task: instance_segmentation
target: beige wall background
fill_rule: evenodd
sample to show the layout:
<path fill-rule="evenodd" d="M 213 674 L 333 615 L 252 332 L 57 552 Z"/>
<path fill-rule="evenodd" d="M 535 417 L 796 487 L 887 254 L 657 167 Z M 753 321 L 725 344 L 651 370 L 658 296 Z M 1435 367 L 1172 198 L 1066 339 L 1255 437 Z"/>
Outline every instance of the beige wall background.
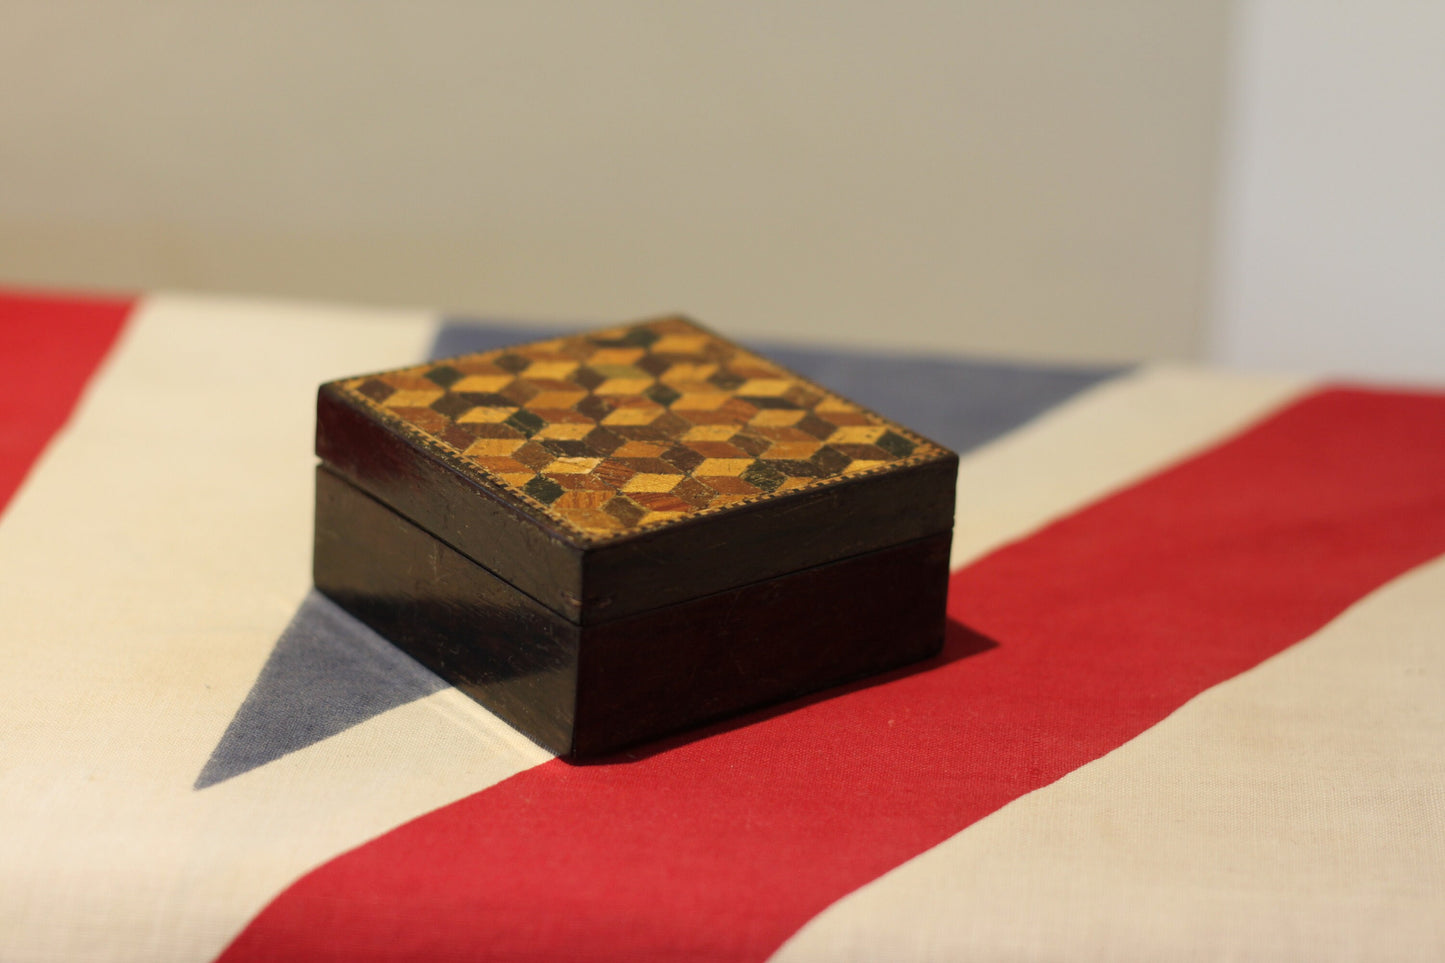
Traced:
<path fill-rule="evenodd" d="M 1239 4 L 1232 20 L 1231 63 L 1216 265 L 1208 332 L 1210 359 L 1237 367 L 1287 368 L 1360 377 L 1445 384 L 1445 4 L 1434 0 L 1254 0 Z"/>
<path fill-rule="evenodd" d="M 1210 264 L 1228 13 L 1226 2 L 1036 2 L 440 2 L 28 2 L 0 1 L 0 282 L 132 290 L 158 287 L 428 305 L 516 319 L 613 320 L 680 308 L 732 333 L 1035 357 L 1105 359 L 1199 354 Z"/>

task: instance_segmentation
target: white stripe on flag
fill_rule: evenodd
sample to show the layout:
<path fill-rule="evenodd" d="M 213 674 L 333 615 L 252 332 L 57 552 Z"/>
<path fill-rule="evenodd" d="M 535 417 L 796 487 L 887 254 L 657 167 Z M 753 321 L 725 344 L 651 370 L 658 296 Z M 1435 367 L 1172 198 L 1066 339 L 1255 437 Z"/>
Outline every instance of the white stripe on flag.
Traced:
<path fill-rule="evenodd" d="M 955 528 L 951 564 L 956 569 L 1078 508 L 1224 439 L 1302 393 L 1311 384 L 1301 378 L 1223 373 L 1161 363 L 1101 384 L 964 458 L 960 464 Z"/>
<path fill-rule="evenodd" d="M 453 689 L 404 706 L 202 792 L 193 783 L 309 587 L 315 388 L 323 380 L 422 358 L 437 326 L 428 314 L 162 296 L 142 304 L 116 354 L 0 525 L 0 652 L 6 689 L 0 711 L 0 955 L 8 959 L 208 960 L 291 879 L 349 847 L 548 757 Z"/>
<path fill-rule="evenodd" d="M 1108 755 L 1013 803 L 833 905 L 792 938 L 773 958 L 778 963 L 811 960 L 1224 960 L 1445 959 L 1445 664 L 1445 559 L 1404 575 L 1355 605 L 1314 636 L 1192 700 L 1160 724 Z"/>

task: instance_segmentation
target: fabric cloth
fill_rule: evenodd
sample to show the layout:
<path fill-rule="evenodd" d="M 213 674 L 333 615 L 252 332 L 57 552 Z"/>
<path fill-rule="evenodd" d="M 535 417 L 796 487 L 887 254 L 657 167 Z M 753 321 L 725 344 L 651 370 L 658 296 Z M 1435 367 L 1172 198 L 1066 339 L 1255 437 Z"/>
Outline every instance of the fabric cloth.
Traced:
<path fill-rule="evenodd" d="M 533 331 L 410 312 L 168 295 L 110 301 L 0 296 L 0 482 L 0 641 L 0 960 L 802 960 L 1441 959 L 1445 942 L 1445 392 L 1340 386 L 1171 365 L 1112 368 L 1040 367 L 759 346 L 775 358 L 961 451 L 948 640 L 937 660 L 584 767 L 555 760 L 309 589 L 315 388 L 324 380 L 527 339 Z"/>

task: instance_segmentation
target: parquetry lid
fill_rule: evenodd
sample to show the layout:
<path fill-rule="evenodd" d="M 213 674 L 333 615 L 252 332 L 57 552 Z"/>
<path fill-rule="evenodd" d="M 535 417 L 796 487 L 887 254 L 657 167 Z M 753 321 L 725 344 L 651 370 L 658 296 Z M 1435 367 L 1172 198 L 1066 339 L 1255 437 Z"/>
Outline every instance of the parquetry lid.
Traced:
<path fill-rule="evenodd" d="M 666 318 L 350 378 L 323 387 L 331 396 L 581 552 L 756 506 L 805 500 L 825 490 L 937 461 L 954 461 L 951 451 L 683 318 Z M 416 515 L 396 493 L 377 493 L 393 507 L 496 572 L 498 557 L 478 558 L 451 533 Z"/>

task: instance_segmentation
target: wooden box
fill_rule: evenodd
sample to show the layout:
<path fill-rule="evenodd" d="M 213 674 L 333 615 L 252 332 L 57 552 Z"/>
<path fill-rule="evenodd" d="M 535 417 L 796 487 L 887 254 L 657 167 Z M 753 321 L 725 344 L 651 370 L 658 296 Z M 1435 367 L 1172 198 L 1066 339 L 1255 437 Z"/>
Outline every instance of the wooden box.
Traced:
<path fill-rule="evenodd" d="M 928 657 L 941 648 L 957 457 L 953 453 L 684 319 L 668 318 L 331 382 L 319 389 L 314 577 L 319 590 L 543 746 L 564 756 L 590 757 Z"/>

